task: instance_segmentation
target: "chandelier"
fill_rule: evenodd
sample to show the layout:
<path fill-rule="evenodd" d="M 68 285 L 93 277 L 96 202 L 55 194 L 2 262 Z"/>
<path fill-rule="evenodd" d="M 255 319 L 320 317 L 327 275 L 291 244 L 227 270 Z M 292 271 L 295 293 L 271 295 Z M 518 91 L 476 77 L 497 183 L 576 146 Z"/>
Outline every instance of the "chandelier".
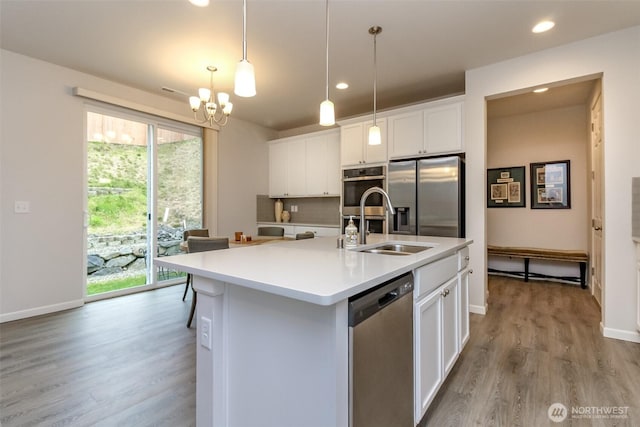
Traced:
<path fill-rule="evenodd" d="M 229 94 L 220 91 L 217 95 L 217 104 L 216 97 L 213 87 L 213 75 L 218 69 L 213 66 L 207 66 L 207 69 L 210 73 L 210 88 L 199 88 L 198 92 L 198 96 L 193 96 L 189 97 L 189 102 L 194 115 L 195 120 L 199 123 L 208 123 L 211 127 L 215 124 L 222 126 L 226 125 L 229 116 L 234 105 L 229 100 Z"/>

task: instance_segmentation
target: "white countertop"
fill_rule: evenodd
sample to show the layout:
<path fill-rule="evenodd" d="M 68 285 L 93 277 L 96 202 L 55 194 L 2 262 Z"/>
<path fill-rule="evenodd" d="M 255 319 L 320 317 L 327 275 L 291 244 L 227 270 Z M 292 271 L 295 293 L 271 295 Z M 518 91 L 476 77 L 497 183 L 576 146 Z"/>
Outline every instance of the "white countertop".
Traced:
<path fill-rule="evenodd" d="M 358 249 L 364 249 L 388 241 L 403 242 L 434 247 L 419 253 L 405 256 L 395 256 L 357 252 L 351 249 L 337 249 L 336 237 L 325 237 L 294 241 L 287 241 L 262 245 L 156 258 L 155 262 L 159 265 L 201 276 L 274 294 L 320 305 L 331 305 L 397 276 L 451 254 L 473 241 L 467 239 L 377 234 L 370 234 L 367 245 L 359 245 Z"/>

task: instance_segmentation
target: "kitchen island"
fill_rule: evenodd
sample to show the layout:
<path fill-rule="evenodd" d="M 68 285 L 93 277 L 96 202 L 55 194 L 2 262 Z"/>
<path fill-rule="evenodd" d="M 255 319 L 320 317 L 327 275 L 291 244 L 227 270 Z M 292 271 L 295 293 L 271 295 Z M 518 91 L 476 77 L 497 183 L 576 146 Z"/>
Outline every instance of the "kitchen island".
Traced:
<path fill-rule="evenodd" d="M 328 237 L 225 250 L 157 258 L 156 264 L 191 273 L 194 278 L 193 285 L 198 293 L 197 324 L 197 367 L 196 396 L 197 426 L 349 426 L 349 403 L 348 380 L 349 373 L 348 298 L 398 276 L 446 258 L 451 259 L 472 241 L 464 239 L 371 234 L 367 244 L 354 249 L 336 249 L 336 237 Z M 382 255 L 357 251 L 389 241 L 431 246 L 429 250 L 406 256 Z"/>

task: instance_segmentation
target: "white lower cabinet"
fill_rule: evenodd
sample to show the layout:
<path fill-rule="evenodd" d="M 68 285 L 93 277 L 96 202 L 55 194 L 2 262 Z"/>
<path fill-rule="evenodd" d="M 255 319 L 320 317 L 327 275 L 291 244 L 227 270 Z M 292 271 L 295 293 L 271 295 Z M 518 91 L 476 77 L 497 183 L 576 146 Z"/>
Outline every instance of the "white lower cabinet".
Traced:
<path fill-rule="evenodd" d="M 415 425 L 420 422 L 439 389 L 454 365 L 469 335 L 468 306 L 468 249 L 464 248 L 455 254 L 415 270 L 414 311 L 414 364 L 415 380 L 414 411 Z"/>
<path fill-rule="evenodd" d="M 415 397 L 415 425 L 419 423 L 443 381 L 442 342 L 442 306 L 440 292 L 436 291 L 416 303 L 414 308 L 415 358 Z"/>
<path fill-rule="evenodd" d="M 637 279 L 637 316 L 636 314 L 637 322 L 637 329 L 640 333 L 640 241 L 636 241 L 636 249 L 637 271 L 637 276 L 636 281 Z"/>
<path fill-rule="evenodd" d="M 465 268 L 464 270 L 458 273 L 459 286 L 460 308 L 461 311 L 460 316 L 460 335 L 459 333 L 460 351 L 462 349 L 469 339 L 469 296 L 468 292 L 469 274 L 469 269 Z"/>
<path fill-rule="evenodd" d="M 448 374 L 455 363 L 459 353 L 459 313 L 458 315 L 459 305 L 458 278 L 454 277 L 446 284 L 442 288 L 441 295 L 442 307 L 442 315 L 443 319 L 442 323 L 443 335 L 442 333 L 443 344 L 442 344 L 444 377 Z"/>

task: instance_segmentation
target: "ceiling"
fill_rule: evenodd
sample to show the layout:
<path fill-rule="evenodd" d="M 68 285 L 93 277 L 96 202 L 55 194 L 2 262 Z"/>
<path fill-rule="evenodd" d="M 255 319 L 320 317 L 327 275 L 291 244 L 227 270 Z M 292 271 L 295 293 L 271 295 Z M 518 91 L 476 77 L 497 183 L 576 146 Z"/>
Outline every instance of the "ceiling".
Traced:
<path fill-rule="evenodd" d="M 168 97 L 185 101 L 185 109 L 189 108 L 184 93 L 195 94 L 199 86 L 208 86 L 207 65 L 215 65 L 219 70 L 215 76 L 215 89 L 230 92 L 234 106 L 233 116 L 278 130 L 317 124 L 319 105 L 325 95 L 325 2 L 321 0 L 248 0 L 247 36 L 248 60 L 255 65 L 257 94 L 253 99 L 233 96 L 233 77 L 236 63 L 242 56 L 242 2 L 238 0 L 212 0 L 207 8 L 194 7 L 186 0 L 0 0 L 0 39 L 2 48 Z M 373 38 L 367 31 L 376 24 L 384 29 L 378 37 L 378 108 L 382 109 L 464 92 L 464 71 L 522 55 L 640 24 L 640 1 L 534 1 L 516 0 L 506 1 L 330 0 L 330 98 L 335 102 L 337 119 L 372 112 L 373 86 Z M 554 19 L 557 27 L 546 33 L 535 35 L 529 29 L 541 19 Z M 334 86 L 339 81 L 349 82 L 349 89 L 339 92 Z M 174 93 L 163 91 L 162 87 L 174 88 Z"/>

